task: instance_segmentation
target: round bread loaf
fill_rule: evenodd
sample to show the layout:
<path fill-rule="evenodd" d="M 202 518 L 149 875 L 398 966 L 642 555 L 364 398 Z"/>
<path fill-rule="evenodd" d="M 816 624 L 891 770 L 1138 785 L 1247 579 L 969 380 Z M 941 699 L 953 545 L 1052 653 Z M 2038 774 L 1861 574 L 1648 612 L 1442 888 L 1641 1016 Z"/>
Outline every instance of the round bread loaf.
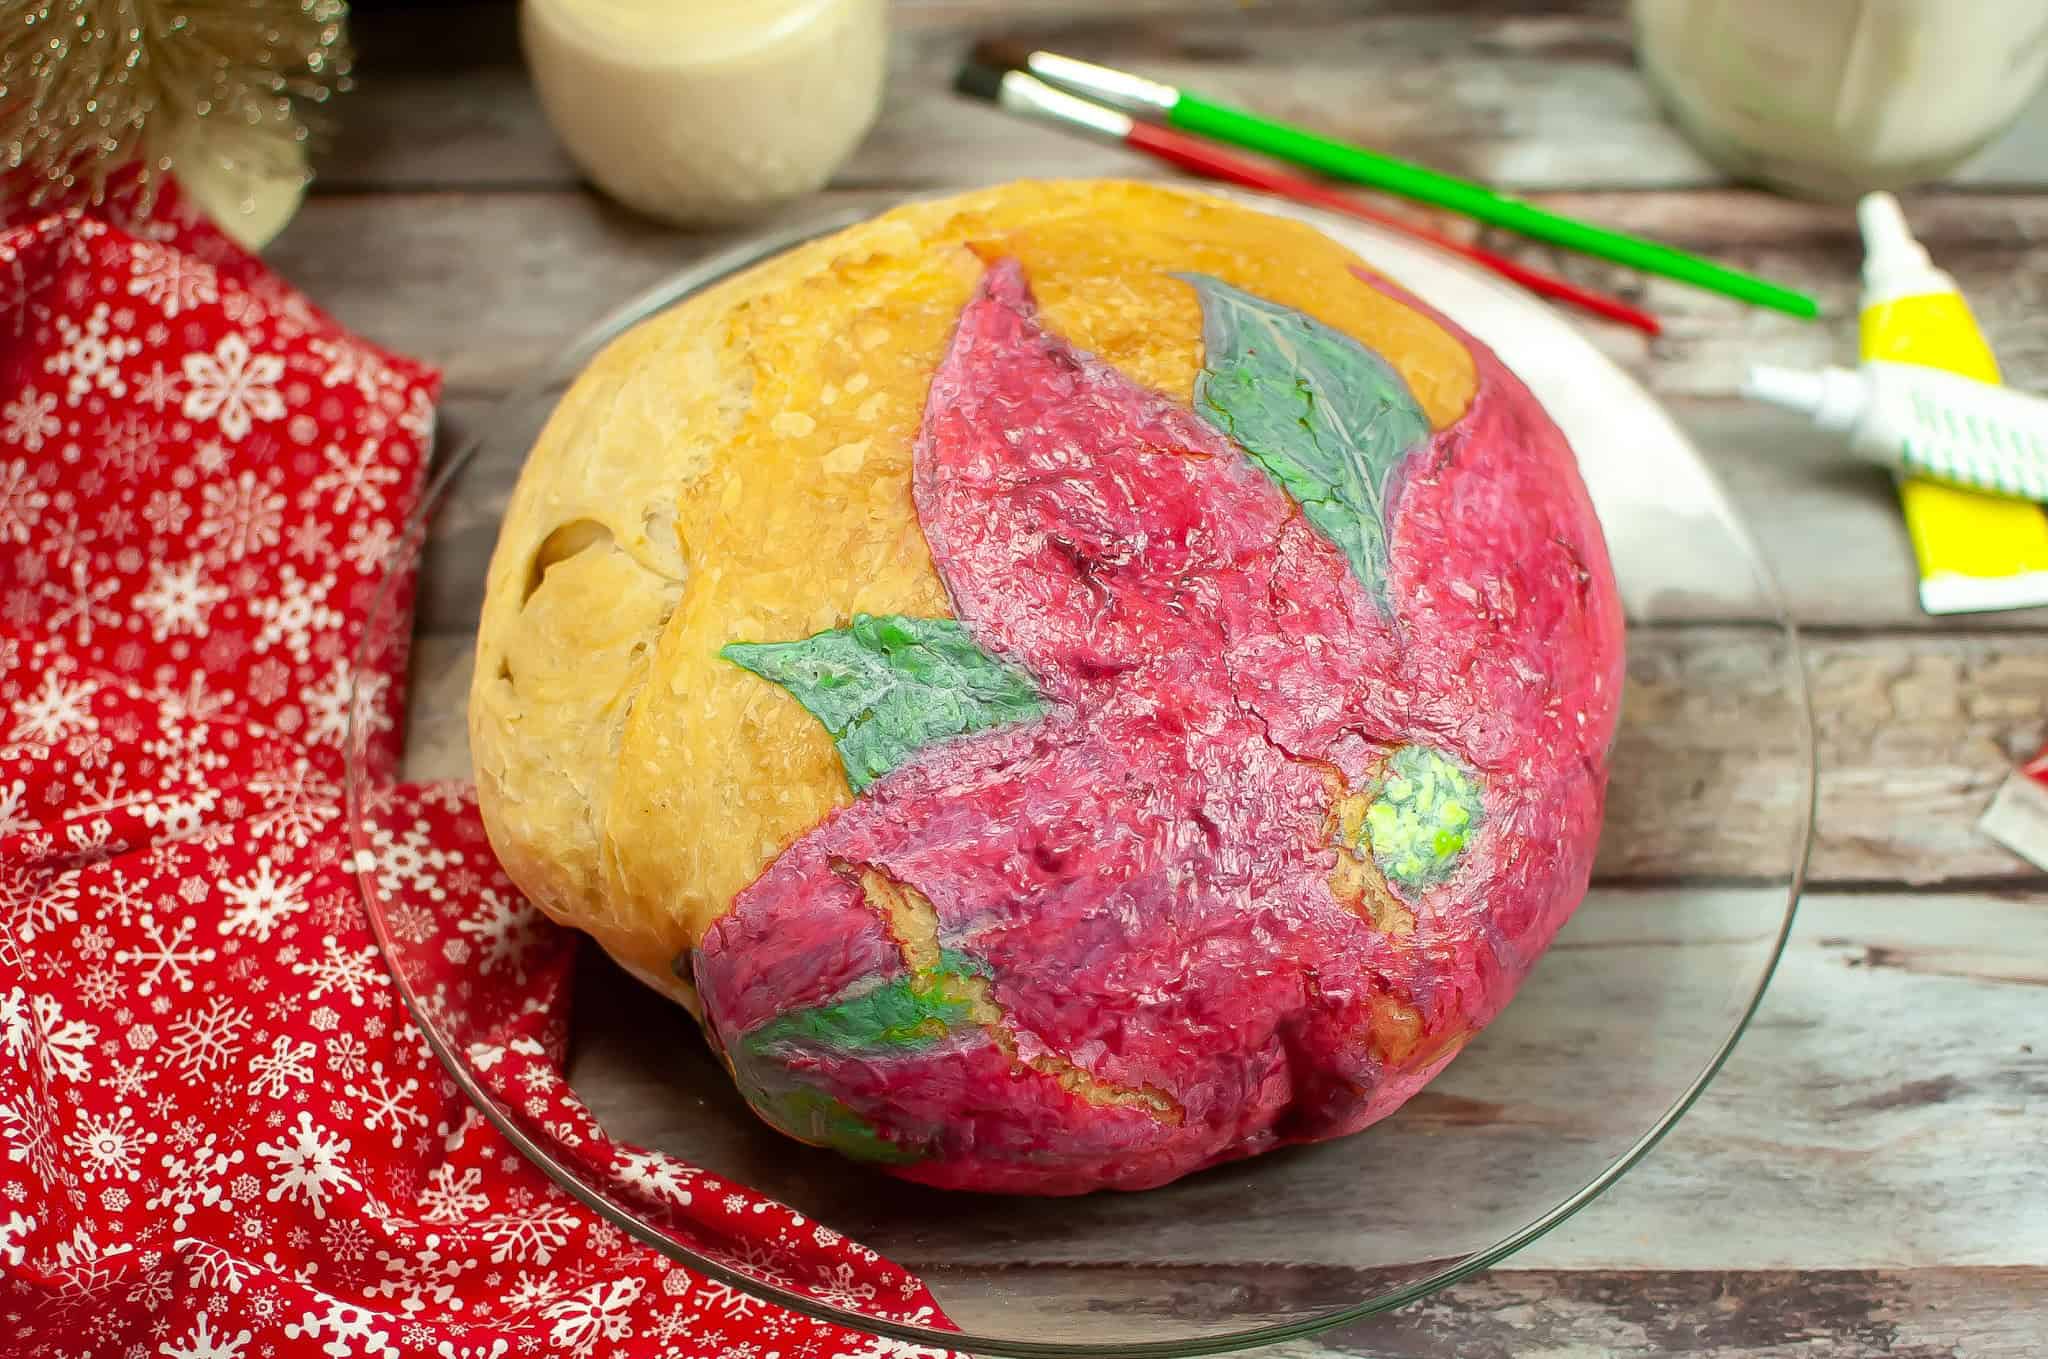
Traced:
<path fill-rule="evenodd" d="M 494 849 L 532 900 L 694 1011 L 755 1111 L 783 1131 L 937 1185 L 1038 1194 L 1146 1187 L 1235 1156 L 1355 1131 L 1398 1107 L 1495 1014 L 1584 893 L 1595 848 L 1621 682 L 1622 622 L 1605 548 L 1569 446 L 1535 400 L 1486 349 L 1314 229 L 1207 196 L 1124 182 L 1022 183 L 898 209 L 735 276 L 621 336 L 579 378 L 548 422 L 512 497 L 491 566 L 469 714 L 480 803 Z"/>

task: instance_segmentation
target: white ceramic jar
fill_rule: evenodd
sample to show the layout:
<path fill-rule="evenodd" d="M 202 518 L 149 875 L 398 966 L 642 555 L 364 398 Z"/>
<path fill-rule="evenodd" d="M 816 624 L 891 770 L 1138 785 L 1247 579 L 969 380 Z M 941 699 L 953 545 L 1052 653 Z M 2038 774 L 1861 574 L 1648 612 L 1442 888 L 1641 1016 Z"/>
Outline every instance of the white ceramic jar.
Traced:
<path fill-rule="evenodd" d="M 870 128 L 879 108 L 886 61 L 885 0 L 522 0 L 521 41 L 546 114 L 575 161 L 604 192 L 635 210 L 678 224 L 736 221 L 757 215 L 821 186 Z"/>
<path fill-rule="evenodd" d="M 1701 149 L 1730 172 L 1797 193 L 1843 199 L 1938 177 L 1961 163 L 2015 119 L 2048 70 L 2048 0 L 1632 0 L 1637 47 L 1644 74 Z"/>

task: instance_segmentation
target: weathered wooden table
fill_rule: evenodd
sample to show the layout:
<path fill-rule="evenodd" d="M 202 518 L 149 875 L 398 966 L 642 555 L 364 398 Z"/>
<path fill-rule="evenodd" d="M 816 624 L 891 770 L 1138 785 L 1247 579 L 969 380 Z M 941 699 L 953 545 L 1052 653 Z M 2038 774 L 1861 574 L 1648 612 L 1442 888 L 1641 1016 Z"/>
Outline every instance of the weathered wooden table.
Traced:
<path fill-rule="evenodd" d="M 1915 607 L 1907 544 L 1887 479 L 1732 395 L 1753 355 L 1813 363 L 1852 354 L 1857 245 L 1848 213 L 1731 188 L 1662 121 L 1634 72 L 1620 4 L 1318 0 L 899 0 L 893 83 L 881 124 L 823 197 L 876 209 L 904 195 L 1025 175 L 1155 174 L 1148 164 L 964 105 L 944 91 L 952 63 L 971 38 L 1025 20 L 1059 29 L 1071 47 L 1513 189 L 1561 210 L 1664 238 L 1814 291 L 1835 319 L 1808 325 L 1501 237 L 1487 244 L 1642 300 L 1669 322 L 1663 339 L 1592 325 L 1597 341 L 1669 404 L 1732 490 L 1805 626 L 1820 723 L 1820 814 L 1811 885 L 1771 996 L 1720 1080 L 1671 1137 L 1603 1199 L 1499 1268 L 1389 1318 L 1287 1349 L 1289 1354 L 1837 1356 L 2036 1355 L 2048 1350 L 2048 903 L 2043 876 L 1972 829 L 1996 782 L 2048 729 L 2048 610 L 1935 621 Z M 588 191 L 554 142 L 521 70 L 508 6 L 359 15 L 359 92 L 346 99 L 312 199 L 270 254 L 283 273 L 366 334 L 444 366 L 447 426 L 457 432 L 609 306 L 732 237 L 674 232 L 635 218 Z M 2048 389 L 2048 99 L 1948 184 L 1910 196 L 1909 212 L 1937 258 L 1960 277 L 2016 383 Z M 1686 858 L 1685 836 L 1658 832 L 1652 807 L 1609 836 L 1602 873 L 1651 877 Z M 459 647 L 476 601 L 429 588 L 420 623 L 426 655 Z M 1737 708 L 1673 759 L 1756 760 Z M 1792 799 L 1760 795 L 1740 831 L 1770 838 Z M 1703 628 L 1663 663 L 1728 666 Z M 423 702 L 459 703 L 459 688 L 426 675 Z M 484 474 L 501 496 L 517 471 L 509 462 Z"/>

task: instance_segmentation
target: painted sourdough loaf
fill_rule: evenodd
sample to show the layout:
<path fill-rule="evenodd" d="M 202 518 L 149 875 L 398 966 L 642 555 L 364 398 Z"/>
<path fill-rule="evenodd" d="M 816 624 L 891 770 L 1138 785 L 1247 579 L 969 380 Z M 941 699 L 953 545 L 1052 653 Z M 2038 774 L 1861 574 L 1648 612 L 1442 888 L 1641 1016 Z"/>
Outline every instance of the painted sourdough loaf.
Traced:
<path fill-rule="evenodd" d="M 1207 197 L 1121 183 L 1026 183 L 903 208 L 744 273 L 621 337 L 591 365 L 556 411 L 519 481 L 491 567 L 470 716 L 481 803 L 494 847 L 533 900 L 693 1010 L 760 1116 L 785 1131 L 937 1185 L 1040 1194 L 1155 1185 L 1220 1160 L 1359 1130 L 1413 1095 L 1499 1009 L 1582 895 L 1593 858 L 1621 679 L 1622 623 L 1603 542 L 1567 444 L 1528 392 L 1485 350 L 1313 230 Z"/>

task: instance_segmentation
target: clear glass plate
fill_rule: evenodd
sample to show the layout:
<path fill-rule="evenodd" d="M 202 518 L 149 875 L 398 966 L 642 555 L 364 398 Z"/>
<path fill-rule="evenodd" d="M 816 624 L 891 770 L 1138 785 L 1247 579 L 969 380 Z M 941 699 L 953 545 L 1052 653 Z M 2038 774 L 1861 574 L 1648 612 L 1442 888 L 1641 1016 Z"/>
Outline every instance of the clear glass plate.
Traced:
<path fill-rule="evenodd" d="M 1693 448 L 1658 405 L 1553 311 L 1491 276 L 1399 236 L 1261 199 L 1258 206 L 1309 219 L 1490 342 L 1570 434 L 1607 534 L 1629 616 L 1629 689 L 1612 772 L 1607 829 L 1592 891 L 1503 1015 L 1400 1112 L 1357 1136 L 1229 1164 L 1153 1191 L 1044 1201 L 925 1190 L 782 1137 L 750 1113 L 686 1014 L 633 984 L 592 949 L 576 994 L 570 1078 L 607 1132 L 752 1186 L 920 1274 L 958 1332 L 904 1323 L 851 1293 L 804 1289 L 714 1242 L 677 1241 L 644 1203 L 571 1165 L 494 1098 L 466 1061 L 460 1004 L 431 1006 L 407 979 L 437 966 L 387 927 L 374 873 L 362 873 L 370 912 L 408 1005 L 451 1074 L 514 1143 L 571 1193 L 653 1248 L 768 1301 L 909 1343 L 1014 1356 L 1194 1355 L 1284 1341 L 1399 1306 L 1508 1256 L 1583 1207 L 1646 1153 L 1707 1087 L 1760 1000 L 1789 929 L 1810 841 L 1814 779 L 1811 715 L 1797 636 L 1747 533 Z M 415 671 L 404 756 L 406 777 L 467 777 L 465 646 L 512 475 L 568 382 L 612 336 L 730 273 L 838 225 L 838 219 L 768 235 L 680 273 L 574 341 L 528 391 L 506 401 L 442 465 L 393 562 L 369 643 L 404 628 L 407 602 L 417 607 Z M 359 854 L 374 860 L 359 747 L 351 733 L 349 792 Z"/>

